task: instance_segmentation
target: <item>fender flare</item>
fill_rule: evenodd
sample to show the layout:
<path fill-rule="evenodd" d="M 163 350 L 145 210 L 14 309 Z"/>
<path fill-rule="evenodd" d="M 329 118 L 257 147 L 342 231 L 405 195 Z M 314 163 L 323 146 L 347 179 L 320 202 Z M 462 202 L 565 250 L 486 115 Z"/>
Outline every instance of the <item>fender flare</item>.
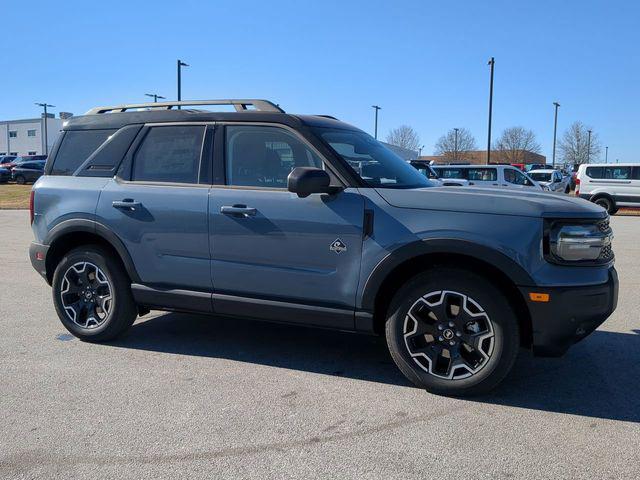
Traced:
<path fill-rule="evenodd" d="M 122 240 L 112 231 L 102 224 L 93 220 L 81 218 L 63 220 L 53 227 L 49 232 L 43 243 L 46 245 L 52 245 L 56 240 L 65 235 L 77 232 L 84 232 L 93 234 L 99 237 L 111 246 L 118 254 L 132 282 L 139 283 L 140 279 L 132 259 Z"/>
<path fill-rule="evenodd" d="M 499 270 L 505 275 L 516 285 L 535 285 L 534 281 L 525 269 L 505 254 L 491 247 L 469 241 L 452 238 L 436 238 L 416 241 L 403 246 L 387 255 L 373 270 L 367 279 L 363 289 L 361 306 L 364 311 L 373 312 L 377 294 L 381 286 L 390 273 L 397 267 L 407 261 L 428 254 L 453 254 L 466 256 L 482 262 L 490 264 Z"/>

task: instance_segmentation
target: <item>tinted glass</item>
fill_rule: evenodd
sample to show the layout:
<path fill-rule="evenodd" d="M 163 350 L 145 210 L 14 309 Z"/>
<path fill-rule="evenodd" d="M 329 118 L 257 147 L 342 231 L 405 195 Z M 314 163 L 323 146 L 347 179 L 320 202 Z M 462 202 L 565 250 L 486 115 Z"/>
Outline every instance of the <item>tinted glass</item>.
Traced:
<path fill-rule="evenodd" d="M 151 128 L 134 156 L 133 165 L 132 180 L 137 181 L 169 182 L 174 183 L 198 183 L 199 170 L 205 127 L 201 126 L 162 126 Z"/>
<path fill-rule="evenodd" d="M 610 179 L 623 180 L 630 179 L 631 175 L 631 167 L 606 167 L 605 172 L 605 178 Z"/>
<path fill-rule="evenodd" d="M 314 128 L 315 132 L 369 187 L 384 188 L 416 188 L 427 187 L 435 185 L 408 163 L 365 132 L 351 130 L 324 128 Z"/>
<path fill-rule="evenodd" d="M 227 184 L 231 185 L 273 188 L 287 188 L 287 178 L 292 169 L 296 167 L 311 167 L 322 168 L 322 161 L 308 146 L 293 134 L 281 128 L 274 127 L 248 126 L 226 126 L 226 172 Z"/>
<path fill-rule="evenodd" d="M 466 170 L 458 168 L 434 168 L 441 179 L 442 178 L 449 178 L 462 179 L 466 179 Z"/>
<path fill-rule="evenodd" d="M 636 167 L 633 167 L 632 170 L 632 179 L 636 180 L 640 180 L 640 166 Z"/>
<path fill-rule="evenodd" d="M 592 178 L 596 179 L 600 179 L 604 178 L 604 167 L 587 167 L 586 170 L 586 175 Z"/>
<path fill-rule="evenodd" d="M 540 182 L 548 182 L 553 181 L 554 173 L 555 172 L 529 172 L 529 176 L 534 180 Z"/>
<path fill-rule="evenodd" d="M 53 164 L 51 172 L 52 175 L 72 175 L 84 161 L 100 147 L 116 130 L 111 129 L 106 130 L 67 131 L 65 134 Z"/>
<path fill-rule="evenodd" d="M 468 180 L 470 181 L 497 181 L 497 170 L 494 168 L 471 168 L 467 170 Z"/>

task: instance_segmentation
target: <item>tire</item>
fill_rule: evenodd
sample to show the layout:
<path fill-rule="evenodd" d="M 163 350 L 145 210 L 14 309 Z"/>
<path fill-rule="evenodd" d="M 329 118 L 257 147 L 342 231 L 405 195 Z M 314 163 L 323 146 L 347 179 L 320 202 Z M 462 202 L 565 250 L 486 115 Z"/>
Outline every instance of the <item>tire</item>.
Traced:
<path fill-rule="evenodd" d="M 484 277 L 463 269 L 440 267 L 418 275 L 406 283 L 394 296 L 388 311 L 386 326 L 386 339 L 392 358 L 401 371 L 412 383 L 432 393 L 450 396 L 470 396 L 486 393 L 498 385 L 507 375 L 513 366 L 519 350 L 520 343 L 517 317 L 505 295 L 494 285 Z M 450 354 L 447 361 L 445 350 Z"/>
<path fill-rule="evenodd" d="M 15 180 L 17 184 L 22 185 L 26 184 L 26 180 L 24 176 L 20 175 L 19 175 L 15 177 Z"/>
<path fill-rule="evenodd" d="M 103 342 L 116 338 L 129 328 L 137 318 L 137 307 L 132 296 L 129 279 L 119 260 L 99 245 L 86 245 L 69 251 L 61 260 L 55 269 L 52 285 L 53 301 L 58 315 L 62 323 L 68 331 L 81 340 L 91 342 Z"/>
<path fill-rule="evenodd" d="M 595 203 L 603 208 L 611 215 L 615 214 L 617 210 L 615 203 L 611 198 L 607 197 L 599 197 L 594 200 L 594 204 Z"/>

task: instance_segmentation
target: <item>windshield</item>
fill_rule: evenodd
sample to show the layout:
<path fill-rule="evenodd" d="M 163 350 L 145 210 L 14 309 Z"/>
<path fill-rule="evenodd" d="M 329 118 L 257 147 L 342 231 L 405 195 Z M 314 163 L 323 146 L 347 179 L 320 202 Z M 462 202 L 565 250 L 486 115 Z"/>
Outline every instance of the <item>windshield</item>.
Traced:
<path fill-rule="evenodd" d="M 407 162 L 394 153 L 365 132 L 317 127 L 313 131 L 336 152 L 355 172 L 369 187 L 405 189 L 437 186 Z"/>
<path fill-rule="evenodd" d="M 529 172 L 529 176 L 534 180 L 536 181 L 549 182 L 552 180 L 552 173 L 542 172 Z"/>

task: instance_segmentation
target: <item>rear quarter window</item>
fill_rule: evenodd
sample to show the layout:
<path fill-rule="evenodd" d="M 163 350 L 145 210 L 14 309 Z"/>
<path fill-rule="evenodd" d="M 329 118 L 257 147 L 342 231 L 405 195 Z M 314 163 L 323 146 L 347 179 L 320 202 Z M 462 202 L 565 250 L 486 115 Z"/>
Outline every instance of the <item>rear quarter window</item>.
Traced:
<path fill-rule="evenodd" d="M 591 178 L 597 179 L 601 179 L 604 178 L 604 167 L 587 167 L 586 170 L 586 175 Z"/>
<path fill-rule="evenodd" d="M 96 151 L 109 137 L 115 133 L 116 129 L 104 129 L 101 130 L 66 131 L 53 163 L 50 174 L 53 175 L 72 175 L 84 161 Z"/>

